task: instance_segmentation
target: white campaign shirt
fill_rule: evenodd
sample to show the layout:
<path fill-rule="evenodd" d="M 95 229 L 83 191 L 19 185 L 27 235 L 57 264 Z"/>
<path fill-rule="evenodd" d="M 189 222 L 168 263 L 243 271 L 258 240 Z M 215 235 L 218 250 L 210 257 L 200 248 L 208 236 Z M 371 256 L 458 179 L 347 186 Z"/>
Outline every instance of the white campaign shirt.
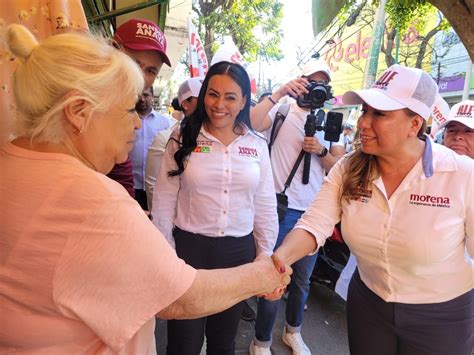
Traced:
<path fill-rule="evenodd" d="M 170 124 L 169 119 L 153 110 L 149 114 L 141 119 L 141 128 L 135 131 L 135 143 L 130 155 L 133 165 L 134 189 L 145 190 L 144 180 L 146 161 L 149 147 L 157 133 L 168 128 Z"/>
<path fill-rule="evenodd" d="M 276 198 L 266 140 L 247 129 L 244 135 L 238 137 L 227 147 L 202 127 L 197 139 L 198 146 L 185 163 L 185 169 L 181 176 L 168 177 L 168 172 L 177 168 L 174 158 L 178 145 L 173 138 L 178 137 L 178 130 L 174 131 L 165 152 L 153 195 L 153 221 L 157 227 L 174 246 L 172 234 L 173 224 L 186 231 L 213 237 L 233 236 L 238 237 L 246 236 L 253 231 L 257 246 L 257 254 L 262 252 L 272 254 L 278 232 L 278 220 L 276 210 Z"/>
<path fill-rule="evenodd" d="M 374 181 L 370 193 L 348 203 L 344 200 L 340 202 L 340 189 L 346 158 L 341 159 L 331 170 L 317 198 L 295 227 L 307 230 L 315 236 L 319 245 L 323 245 L 336 222 L 341 219 L 344 239 L 356 257 L 361 278 L 369 288 L 387 302 L 397 302 L 413 304 L 445 302 L 465 293 L 474 287 L 472 268 L 469 258 L 465 254 L 466 247 L 472 258 L 474 254 L 474 161 L 468 157 L 458 155 L 449 149 L 434 143 L 428 137 L 423 156 L 412 169 L 391 197 L 387 199 L 384 186 L 381 177 Z"/>
<path fill-rule="evenodd" d="M 302 109 L 294 102 L 292 102 L 288 114 L 277 136 L 271 149 L 271 159 L 275 184 L 275 188 L 277 192 L 283 191 L 285 183 L 301 151 L 305 134 L 304 127 L 307 116 L 310 112 Z M 320 159 L 315 154 L 311 154 L 311 161 L 309 182 L 306 186 L 302 183 L 304 160 L 301 163 L 289 187 L 285 193 L 288 197 L 288 207 L 295 210 L 304 211 L 307 209 L 316 195 L 318 193 L 326 173 Z M 315 135 L 321 144 L 329 150 L 331 145 L 330 142 L 324 140 L 324 132 L 318 131 Z M 269 113 L 269 116 L 273 121 L 280 105 L 276 105 Z M 342 133 L 338 142 L 333 142 L 332 145 L 339 145 L 344 146 Z"/>
<path fill-rule="evenodd" d="M 162 160 L 166 147 L 168 141 L 172 132 L 179 126 L 179 121 L 175 120 L 174 124 L 168 128 L 158 133 L 153 140 L 153 141 L 148 150 L 146 162 L 144 183 L 147 197 L 147 201 L 150 212 L 152 208 L 152 203 L 153 193 L 156 181 L 161 165 Z"/>

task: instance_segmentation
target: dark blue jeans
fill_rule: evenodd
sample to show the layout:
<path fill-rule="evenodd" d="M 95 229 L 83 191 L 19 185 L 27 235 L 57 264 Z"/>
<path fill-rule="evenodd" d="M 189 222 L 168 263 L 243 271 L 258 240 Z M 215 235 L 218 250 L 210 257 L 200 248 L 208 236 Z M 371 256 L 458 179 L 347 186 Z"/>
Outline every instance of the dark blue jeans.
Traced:
<path fill-rule="evenodd" d="M 305 257 L 296 262 L 292 265 L 293 271 L 291 282 L 288 288 L 288 296 L 286 308 L 286 322 L 293 332 L 300 331 L 303 320 L 304 309 L 308 296 L 310 288 L 310 278 L 317 258 L 317 254 Z M 277 315 L 278 309 L 279 301 L 270 301 L 260 298 L 258 304 L 257 318 L 255 329 L 255 336 L 260 345 L 270 345 L 263 343 L 271 342 L 272 329 Z M 300 217 L 303 213 L 303 211 L 288 209 L 284 219 L 280 222 L 278 238 L 275 247 L 276 250 L 282 243 L 287 234 L 291 231 Z"/>

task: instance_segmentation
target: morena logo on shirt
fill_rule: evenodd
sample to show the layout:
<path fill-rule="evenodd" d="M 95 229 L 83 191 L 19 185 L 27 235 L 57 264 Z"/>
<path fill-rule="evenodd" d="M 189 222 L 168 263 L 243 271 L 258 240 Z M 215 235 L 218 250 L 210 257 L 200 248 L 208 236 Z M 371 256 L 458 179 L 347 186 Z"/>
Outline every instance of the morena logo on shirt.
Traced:
<path fill-rule="evenodd" d="M 435 196 L 427 195 L 410 194 L 409 204 L 418 205 L 432 207 L 437 207 L 450 208 L 450 201 L 449 197 Z"/>
<path fill-rule="evenodd" d="M 239 146 L 239 155 L 242 156 L 254 157 L 258 157 L 258 153 L 256 148 L 244 147 Z"/>
<path fill-rule="evenodd" d="M 392 71 L 386 71 L 375 83 L 372 87 L 384 90 L 386 90 L 388 85 L 395 77 L 395 76 L 399 74 L 398 72 Z"/>

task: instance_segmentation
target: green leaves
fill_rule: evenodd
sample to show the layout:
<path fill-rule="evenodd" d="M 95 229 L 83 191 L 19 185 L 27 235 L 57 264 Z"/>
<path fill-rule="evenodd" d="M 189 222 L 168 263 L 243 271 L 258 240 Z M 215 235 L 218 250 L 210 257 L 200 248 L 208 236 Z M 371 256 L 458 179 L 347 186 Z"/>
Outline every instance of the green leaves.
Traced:
<path fill-rule="evenodd" d="M 206 48 L 212 47 L 212 53 L 214 53 L 223 37 L 226 36 L 231 36 L 245 59 L 250 62 L 255 61 L 259 55 L 262 59 L 277 60 L 283 57 L 279 46 L 281 42 L 282 34 L 280 26 L 283 15 L 283 4 L 278 0 L 241 0 L 213 1 L 205 2 L 199 0 L 200 10 L 199 22 L 203 26 L 205 34 L 200 37 L 204 40 Z M 208 55 L 209 60 L 212 55 Z"/>

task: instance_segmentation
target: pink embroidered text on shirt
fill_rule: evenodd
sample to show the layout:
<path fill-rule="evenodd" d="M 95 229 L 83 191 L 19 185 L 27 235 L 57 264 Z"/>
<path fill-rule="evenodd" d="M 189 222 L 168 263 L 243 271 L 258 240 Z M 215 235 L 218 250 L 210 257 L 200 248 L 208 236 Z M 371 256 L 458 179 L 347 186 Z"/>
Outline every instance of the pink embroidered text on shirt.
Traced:
<path fill-rule="evenodd" d="M 244 147 L 239 146 L 239 155 L 244 156 L 254 157 L 258 157 L 258 154 L 257 149 L 254 148 Z"/>
<path fill-rule="evenodd" d="M 197 146 L 209 146 L 209 147 L 213 145 L 213 142 L 209 140 L 198 140 L 197 142 Z"/>
<path fill-rule="evenodd" d="M 426 195 L 410 194 L 409 204 L 418 205 L 433 207 L 441 207 L 450 208 L 450 201 L 449 197 L 445 197 L 437 196 Z"/>
<path fill-rule="evenodd" d="M 372 198 L 372 190 L 366 189 L 364 189 L 359 187 L 352 190 L 353 199 L 352 197 L 352 199 L 356 201 L 365 203 L 369 203 L 371 198 Z"/>

